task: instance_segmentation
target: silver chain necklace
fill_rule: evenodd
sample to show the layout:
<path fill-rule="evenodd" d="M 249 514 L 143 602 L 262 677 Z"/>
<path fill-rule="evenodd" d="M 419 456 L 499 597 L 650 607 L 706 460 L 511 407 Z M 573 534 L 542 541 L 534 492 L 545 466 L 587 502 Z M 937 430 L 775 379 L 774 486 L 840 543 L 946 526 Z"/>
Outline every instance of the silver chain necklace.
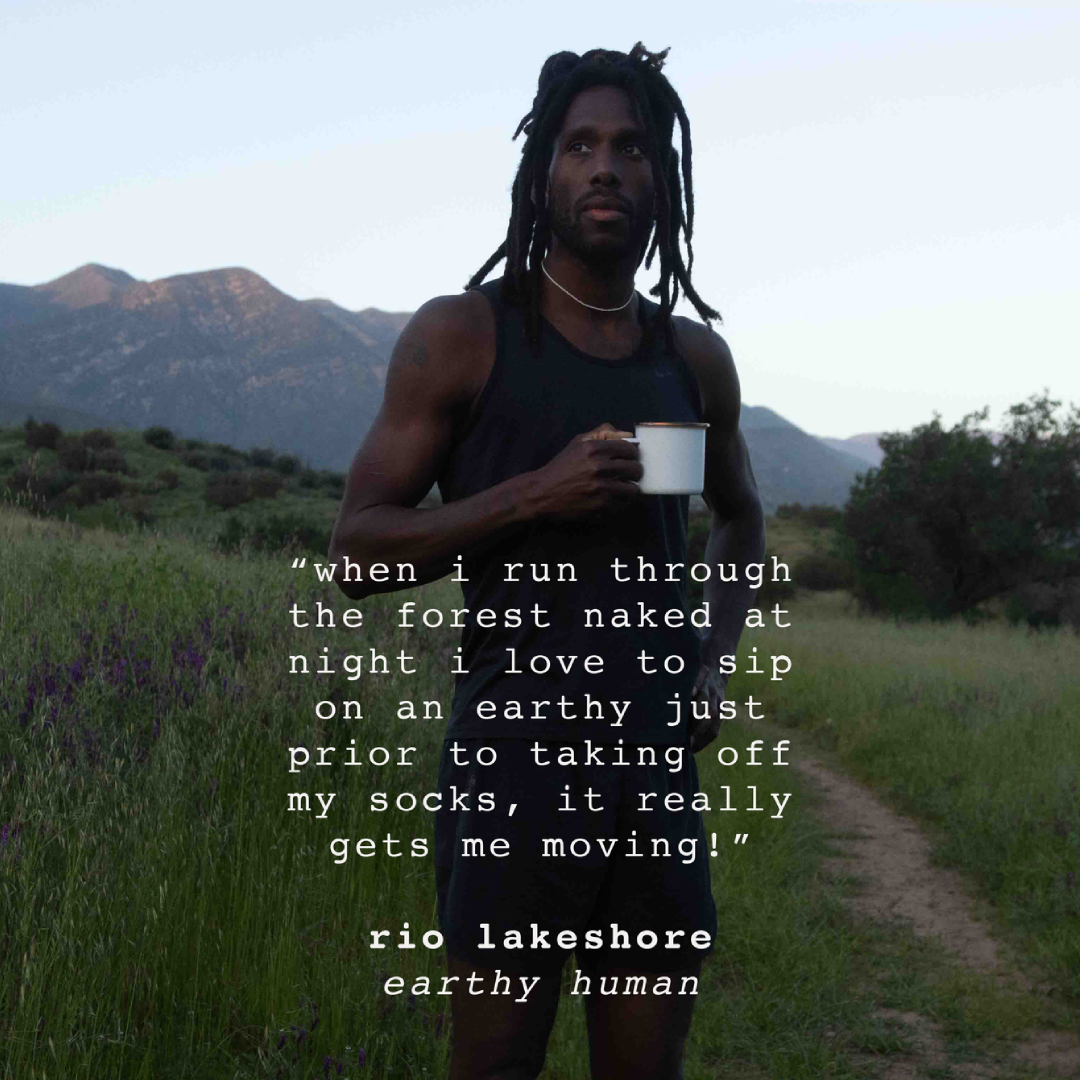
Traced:
<path fill-rule="evenodd" d="M 544 274 L 554 285 L 567 295 L 583 306 L 592 310 L 603 312 L 615 312 L 625 309 L 631 302 L 635 295 L 635 291 L 633 287 L 629 298 L 625 303 L 617 307 L 607 308 L 599 307 L 585 303 L 571 293 L 552 278 L 542 260 L 541 265 Z"/>

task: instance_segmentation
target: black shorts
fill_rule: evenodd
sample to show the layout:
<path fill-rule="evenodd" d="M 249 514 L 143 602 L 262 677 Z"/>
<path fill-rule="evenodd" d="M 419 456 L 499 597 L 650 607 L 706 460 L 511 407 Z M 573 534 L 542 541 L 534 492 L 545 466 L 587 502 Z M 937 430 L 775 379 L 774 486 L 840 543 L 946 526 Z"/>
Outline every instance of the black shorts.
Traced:
<path fill-rule="evenodd" d="M 556 974 L 576 948 L 579 966 L 599 961 L 651 973 L 679 970 L 711 952 L 718 922 L 710 882 L 710 853 L 700 809 L 690 808 L 699 785 L 696 764 L 688 747 L 656 746 L 656 764 L 640 764 L 636 744 L 621 747 L 627 764 L 615 764 L 618 746 L 594 744 L 603 764 L 586 764 L 586 743 L 527 739 L 461 739 L 445 741 L 438 778 L 442 801 L 435 820 L 435 857 L 439 925 L 449 954 L 482 967 L 528 975 Z M 478 764 L 477 750 L 489 746 L 498 755 L 495 765 Z M 546 749 L 547 766 L 537 765 L 531 748 L 536 741 Z M 558 764 L 559 750 L 573 748 L 575 764 Z M 482 856 L 476 846 L 466 855 L 463 840 L 482 841 Z M 493 797 L 495 811 L 482 810 L 482 795 Z M 449 748 L 454 740 L 462 750 L 457 766 Z M 594 792 L 591 811 L 585 793 Z"/>

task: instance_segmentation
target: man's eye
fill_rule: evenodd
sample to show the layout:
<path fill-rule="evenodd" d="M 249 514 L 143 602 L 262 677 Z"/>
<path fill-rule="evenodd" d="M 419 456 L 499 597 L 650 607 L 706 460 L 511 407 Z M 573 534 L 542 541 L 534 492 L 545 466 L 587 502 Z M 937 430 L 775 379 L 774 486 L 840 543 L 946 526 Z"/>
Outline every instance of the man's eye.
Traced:
<path fill-rule="evenodd" d="M 575 152 L 575 148 L 580 147 L 585 147 L 586 144 L 579 140 L 576 140 L 567 146 L 567 152 Z"/>
<path fill-rule="evenodd" d="M 634 156 L 644 156 L 645 152 L 644 147 L 639 144 L 627 144 L 624 148 L 634 151 Z"/>

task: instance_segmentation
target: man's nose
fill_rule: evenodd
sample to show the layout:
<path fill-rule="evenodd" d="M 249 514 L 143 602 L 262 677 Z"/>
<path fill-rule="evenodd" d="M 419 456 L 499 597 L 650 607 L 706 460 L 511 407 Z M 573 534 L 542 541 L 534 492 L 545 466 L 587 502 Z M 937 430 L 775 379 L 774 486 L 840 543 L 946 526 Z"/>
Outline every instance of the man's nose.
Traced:
<path fill-rule="evenodd" d="M 618 186 L 621 182 L 621 172 L 618 166 L 618 157 L 613 152 L 600 150 L 594 159 L 594 170 L 590 182 L 607 186 Z"/>

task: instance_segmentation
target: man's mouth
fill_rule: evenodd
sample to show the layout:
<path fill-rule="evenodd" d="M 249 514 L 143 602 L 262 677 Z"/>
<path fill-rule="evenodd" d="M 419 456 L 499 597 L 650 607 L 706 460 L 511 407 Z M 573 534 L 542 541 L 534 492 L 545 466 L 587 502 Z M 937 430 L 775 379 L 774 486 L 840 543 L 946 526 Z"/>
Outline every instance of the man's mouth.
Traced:
<path fill-rule="evenodd" d="M 627 216 L 623 211 L 615 209 L 597 208 L 593 207 L 585 210 L 583 215 L 598 221 L 612 221 L 624 218 Z"/>

